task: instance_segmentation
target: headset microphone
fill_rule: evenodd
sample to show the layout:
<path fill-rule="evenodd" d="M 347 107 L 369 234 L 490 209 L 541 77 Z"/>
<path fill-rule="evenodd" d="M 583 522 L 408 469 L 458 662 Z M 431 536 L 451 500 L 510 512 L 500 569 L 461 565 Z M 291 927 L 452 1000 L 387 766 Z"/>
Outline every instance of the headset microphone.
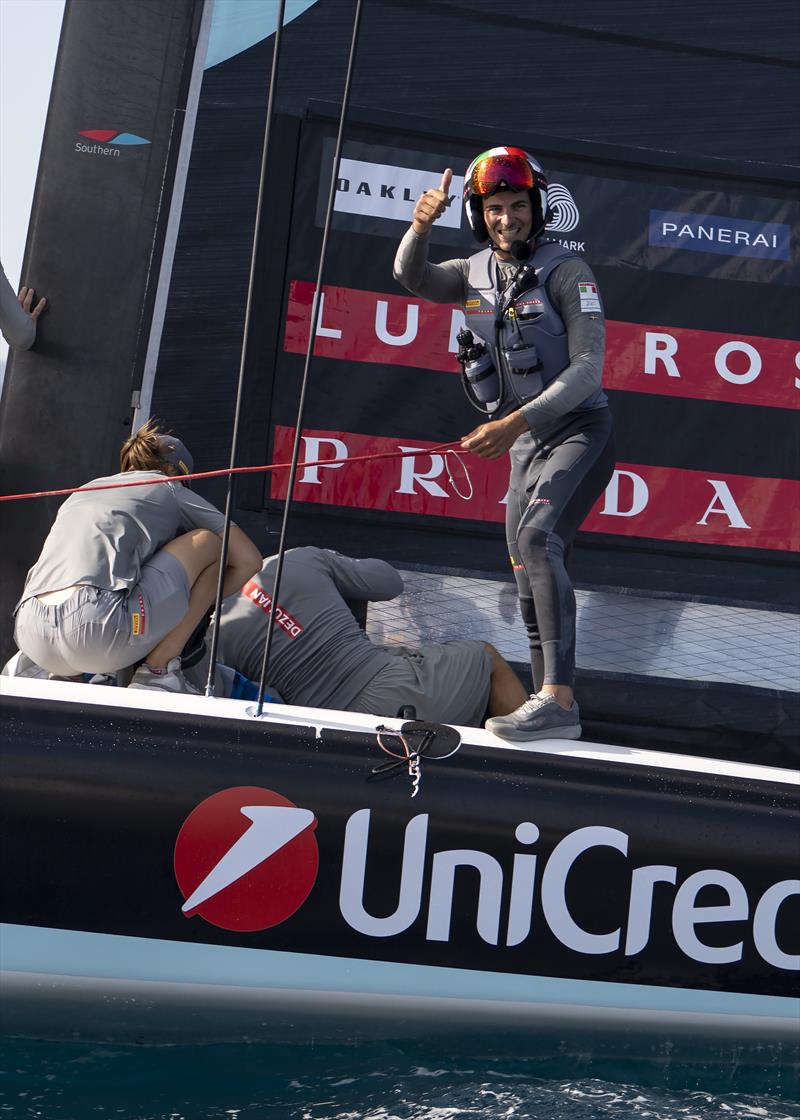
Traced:
<path fill-rule="evenodd" d="M 531 247 L 527 241 L 515 240 L 510 247 L 511 256 L 517 261 L 521 262 L 527 260 L 531 254 Z"/>

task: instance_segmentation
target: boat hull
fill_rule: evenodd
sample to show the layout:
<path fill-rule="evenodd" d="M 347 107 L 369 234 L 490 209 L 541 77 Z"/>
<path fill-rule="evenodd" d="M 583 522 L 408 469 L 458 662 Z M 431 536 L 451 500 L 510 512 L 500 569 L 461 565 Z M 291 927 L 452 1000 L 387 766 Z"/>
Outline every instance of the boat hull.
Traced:
<path fill-rule="evenodd" d="M 484 731 L 463 729 L 461 749 L 447 759 L 424 759 L 417 796 L 405 768 L 376 782 L 372 771 L 383 762 L 372 717 L 279 707 L 257 720 L 244 703 L 140 693 L 133 702 L 118 689 L 21 680 L 3 683 L 4 774 L 3 903 L 4 1029 L 16 1034 L 169 1037 L 273 1036 L 302 1023 L 315 1035 L 393 1037 L 436 1031 L 512 1029 L 747 1040 L 792 1048 L 797 1032 L 797 882 L 793 879 L 799 790 L 788 771 L 582 743 L 543 742 L 528 750 L 503 747 Z"/>

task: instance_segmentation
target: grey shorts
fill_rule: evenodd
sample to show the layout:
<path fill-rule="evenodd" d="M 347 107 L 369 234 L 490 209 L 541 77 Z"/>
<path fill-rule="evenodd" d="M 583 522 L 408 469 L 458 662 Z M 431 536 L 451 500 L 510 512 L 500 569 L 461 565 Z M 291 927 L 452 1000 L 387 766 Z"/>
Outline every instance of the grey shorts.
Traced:
<path fill-rule="evenodd" d="M 162 549 L 143 565 L 137 585 L 129 591 L 111 591 L 87 585 L 81 586 L 63 603 L 49 607 L 35 598 L 27 599 L 17 611 L 15 629 L 16 645 L 34 662 L 54 675 L 71 676 L 83 673 L 114 672 L 128 667 L 146 656 L 183 618 L 188 608 L 189 587 L 187 574 L 179 559 Z"/>
<path fill-rule="evenodd" d="M 402 705 L 414 705 L 418 719 L 467 726 L 481 726 L 486 712 L 491 684 L 492 659 L 484 643 L 476 640 L 454 640 L 449 642 L 424 644 L 414 649 L 401 646 L 384 648 L 395 657 L 393 663 L 381 670 L 348 706 L 351 711 L 394 717 Z"/>

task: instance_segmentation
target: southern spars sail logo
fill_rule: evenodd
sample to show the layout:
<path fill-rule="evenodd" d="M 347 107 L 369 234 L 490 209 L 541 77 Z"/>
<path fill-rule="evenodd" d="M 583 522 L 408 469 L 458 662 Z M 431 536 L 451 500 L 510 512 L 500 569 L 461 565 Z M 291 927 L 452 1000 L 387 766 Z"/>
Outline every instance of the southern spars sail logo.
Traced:
<path fill-rule="evenodd" d="M 80 153 L 114 157 L 119 157 L 122 148 L 133 146 L 149 145 L 151 141 L 145 138 L 129 132 L 121 132 L 115 129 L 91 129 L 81 131 L 78 135 L 93 143 L 87 143 L 80 140 L 75 143 L 75 151 Z"/>
<path fill-rule="evenodd" d="M 251 932 L 272 928 L 292 916 L 306 900 L 316 879 L 320 857 L 314 832 L 317 822 L 313 812 L 295 805 L 279 794 L 265 788 L 244 786 L 220 791 L 199 804 L 186 819 L 177 837 L 174 854 L 175 877 L 186 900 L 181 910 L 187 918 L 198 915 L 215 926 L 232 931 Z"/>

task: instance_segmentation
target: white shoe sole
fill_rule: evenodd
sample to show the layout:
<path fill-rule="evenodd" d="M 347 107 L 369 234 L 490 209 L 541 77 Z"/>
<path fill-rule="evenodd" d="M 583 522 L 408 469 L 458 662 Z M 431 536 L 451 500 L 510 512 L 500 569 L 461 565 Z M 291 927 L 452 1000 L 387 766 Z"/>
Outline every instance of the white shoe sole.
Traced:
<path fill-rule="evenodd" d="M 553 728 L 532 732 L 526 732 L 514 729 L 504 729 L 500 731 L 496 731 L 488 727 L 486 729 L 500 739 L 515 742 L 530 742 L 547 739 L 564 739 L 575 740 L 581 738 L 582 730 L 580 723 L 559 728 Z"/>

